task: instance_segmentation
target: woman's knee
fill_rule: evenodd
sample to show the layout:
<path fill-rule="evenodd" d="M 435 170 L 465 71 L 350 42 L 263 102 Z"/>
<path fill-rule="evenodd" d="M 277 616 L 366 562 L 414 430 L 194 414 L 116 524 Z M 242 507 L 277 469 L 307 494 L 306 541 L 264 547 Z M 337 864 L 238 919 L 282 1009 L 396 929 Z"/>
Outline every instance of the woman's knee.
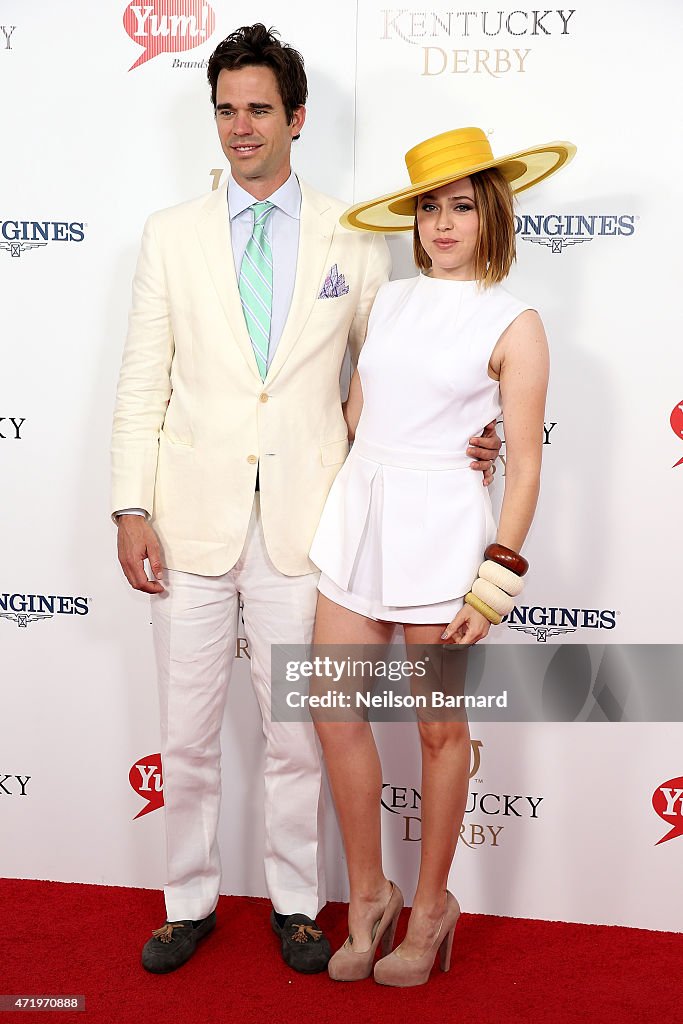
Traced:
<path fill-rule="evenodd" d="M 445 750 L 455 751 L 461 748 L 466 749 L 469 745 L 469 730 L 466 722 L 450 721 L 428 721 L 418 720 L 418 726 L 423 752 L 436 755 Z"/>

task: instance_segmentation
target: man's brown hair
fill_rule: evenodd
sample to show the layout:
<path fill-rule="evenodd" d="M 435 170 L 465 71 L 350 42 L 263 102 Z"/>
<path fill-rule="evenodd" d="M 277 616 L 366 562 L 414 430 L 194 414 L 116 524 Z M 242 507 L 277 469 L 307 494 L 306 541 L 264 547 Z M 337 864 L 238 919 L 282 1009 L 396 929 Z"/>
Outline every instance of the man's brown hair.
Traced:
<path fill-rule="evenodd" d="M 308 92 L 306 75 L 302 56 L 297 50 L 280 42 L 274 29 L 267 29 L 261 22 L 250 26 L 244 26 L 234 31 L 219 44 L 209 59 L 207 75 L 211 90 L 211 100 L 215 110 L 218 77 L 222 70 L 237 70 L 249 66 L 266 66 L 274 73 L 289 125 L 291 124 L 294 111 L 297 107 L 305 105 Z"/>

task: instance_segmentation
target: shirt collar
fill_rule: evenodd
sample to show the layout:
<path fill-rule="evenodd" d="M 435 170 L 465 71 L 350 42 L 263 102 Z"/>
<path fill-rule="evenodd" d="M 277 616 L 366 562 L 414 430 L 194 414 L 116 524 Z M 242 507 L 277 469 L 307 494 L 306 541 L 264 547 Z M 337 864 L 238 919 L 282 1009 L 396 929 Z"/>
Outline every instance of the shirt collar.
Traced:
<path fill-rule="evenodd" d="M 301 199 L 301 189 L 296 175 L 291 171 L 289 178 L 271 195 L 266 199 L 280 210 L 294 219 L 300 219 Z M 233 220 L 257 201 L 254 197 L 243 188 L 230 176 L 228 182 L 227 199 L 230 219 Z"/>

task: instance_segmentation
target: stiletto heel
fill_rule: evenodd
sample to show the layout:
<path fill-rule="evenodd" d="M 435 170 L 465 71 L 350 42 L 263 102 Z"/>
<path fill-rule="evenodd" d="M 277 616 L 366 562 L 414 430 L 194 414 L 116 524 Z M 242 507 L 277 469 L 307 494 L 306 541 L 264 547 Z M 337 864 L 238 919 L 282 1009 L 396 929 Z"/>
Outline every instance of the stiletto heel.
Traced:
<path fill-rule="evenodd" d="M 341 948 L 333 955 L 328 964 L 328 973 L 331 979 L 339 981 L 355 981 L 369 977 L 372 972 L 376 951 L 381 942 L 382 953 L 389 953 L 392 947 L 398 921 L 403 905 L 403 895 L 398 887 L 393 883 L 390 897 L 381 918 L 373 926 L 371 945 L 368 950 L 358 952 L 352 949 L 353 940 L 350 935 Z"/>
<path fill-rule="evenodd" d="M 380 984 L 398 987 L 407 987 L 425 984 L 428 979 L 438 951 L 440 959 L 441 970 L 445 972 L 449 970 L 455 928 L 460 915 L 460 909 L 457 899 L 447 890 L 446 908 L 434 941 L 430 948 L 417 959 L 405 959 L 400 952 L 400 946 L 376 963 L 374 969 L 374 979 Z"/>

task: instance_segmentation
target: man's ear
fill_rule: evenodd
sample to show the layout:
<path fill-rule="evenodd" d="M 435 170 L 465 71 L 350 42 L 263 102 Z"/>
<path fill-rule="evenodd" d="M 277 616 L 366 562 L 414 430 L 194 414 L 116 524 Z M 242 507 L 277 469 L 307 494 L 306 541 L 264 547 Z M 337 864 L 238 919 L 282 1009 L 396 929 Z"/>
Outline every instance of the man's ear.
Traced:
<path fill-rule="evenodd" d="M 306 109 L 304 105 L 294 108 L 290 125 L 291 130 L 292 128 L 292 137 L 293 141 L 299 138 L 303 126 L 305 122 L 306 114 Z"/>

